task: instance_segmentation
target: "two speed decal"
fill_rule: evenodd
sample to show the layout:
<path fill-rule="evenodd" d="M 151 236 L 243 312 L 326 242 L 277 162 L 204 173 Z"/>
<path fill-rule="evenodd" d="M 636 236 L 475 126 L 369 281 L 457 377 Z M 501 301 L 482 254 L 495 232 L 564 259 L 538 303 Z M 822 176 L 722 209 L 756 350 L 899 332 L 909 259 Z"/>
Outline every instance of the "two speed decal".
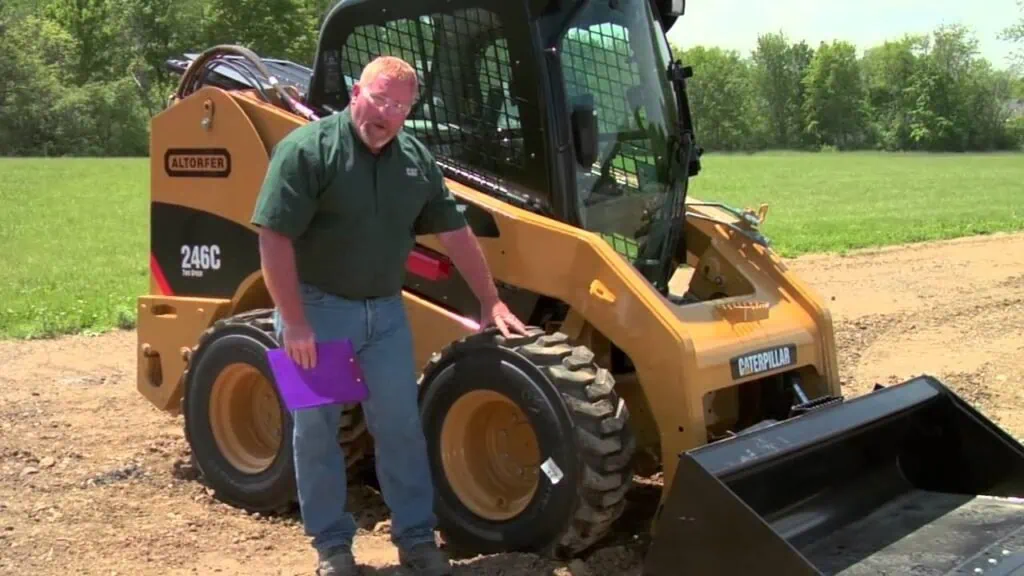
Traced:
<path fill-rule="evenodd" d="M 211 270 L 217 270 L 221 267 L 220 248 L 218 245 L 190 245 L 186 244 L 181 246 L 180 250 L 181 258 L 181 271 L 183 277 L 203 277 L 204 271 Z"/>

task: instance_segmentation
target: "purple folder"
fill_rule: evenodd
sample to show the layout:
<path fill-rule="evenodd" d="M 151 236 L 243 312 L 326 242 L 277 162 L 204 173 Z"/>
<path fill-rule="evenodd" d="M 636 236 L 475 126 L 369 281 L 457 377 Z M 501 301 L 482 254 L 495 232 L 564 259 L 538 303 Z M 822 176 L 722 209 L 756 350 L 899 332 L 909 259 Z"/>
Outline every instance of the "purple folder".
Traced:
<path fill-rule="evenodd" d="M 361 402 L 368 396 L 368 389 L 365 383 L 362 372 L 350 340 L 318 342 L 316 364 L 312 369 L 304 369 L 293 361 L 283 348 L 269 350 L 267 354 L 271 369 L 275 377 L 278 391 L 286 408 L 290 411 L 333 404 L 353 404 Z"/>

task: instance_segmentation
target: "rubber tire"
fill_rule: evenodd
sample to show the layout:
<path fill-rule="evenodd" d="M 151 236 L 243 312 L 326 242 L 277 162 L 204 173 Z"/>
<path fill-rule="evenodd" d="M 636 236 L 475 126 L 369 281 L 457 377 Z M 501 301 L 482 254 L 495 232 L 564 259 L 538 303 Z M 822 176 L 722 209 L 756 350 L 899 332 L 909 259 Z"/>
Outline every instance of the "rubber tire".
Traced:
<path fill-rule="evenodd" d="M 571 347 L 565 334 L 545 335 L 541 329 L 531 329 L 531 335 L 506 341 L 499 335 L 489 332 L 457 341 L 432 358 L 421 378 L 421 411 L 436 492 L 439 529 L 450 548 L 461 556 L 517 551 L 532 552 L 563 558 L 579 554 L 606 536 L 625 508 L 625 496 L 631 485 L 635 439 L 628 425 L 629 411 L 615 392 L 612 375 L 594 364 L 592 352 L 581 346 Z M 497 523 L 481 518 L 462 505 L 446 481 L 440 457 L 439 440 L 445 413 L 461 395 L 476 389 L 493 389 L 513 399 L 528 416 L 538 438 L 542 462 L 550 456 L 565 476 L 555 485 L 543 473 L 537 474 L 541 482 L 531 502 L 521 514 L 510 521 Z"/>
<path fill-rule="evenodd" d="M 236 469 L 220 452 L 214 439 L 209 418 L 210 393 L 220 371 L 230 364 L 241 361 L 254 365 L 272 384 L 274 380 L 266 356 L 267 351 L 279 347 L 273 328 L 272 309 L 259 309 L 219 320 L 202 334 L 193 351 L 183 376 L 185 385 L 182 409 L 186 439 L 192 451 L 192 462 L 220 501 L 247 511 L 263 513 L 282 512 L 292 507 L 297 501 L 292 445 L 292 418 L 281 402 L 282 443 L 272 465 L 259 474 L 249 474 Z M 372 444 L 363 419 L 361 408 L 357 405 L 344 410 L 339 431 L 339 443 L 346 453 L 346 463 L 350 471 L 360 463 Z"/>

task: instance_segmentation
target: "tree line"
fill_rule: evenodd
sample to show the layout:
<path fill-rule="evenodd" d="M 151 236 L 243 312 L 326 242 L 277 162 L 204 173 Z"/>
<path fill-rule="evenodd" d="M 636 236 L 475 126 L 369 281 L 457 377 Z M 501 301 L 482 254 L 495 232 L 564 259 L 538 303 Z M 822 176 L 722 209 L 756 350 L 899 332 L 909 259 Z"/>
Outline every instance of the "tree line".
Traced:
<path fill-rule="evenodd" d="M 979 55 L 977 38 L 964 26 L 944 26 L 927 35 L 911 35 L 860 51 L 849 42 L 837 41 L 811 46 L 776 32 L 762 35 L 750 56 L 715 46 L 673 47 L 674 55 L 694 68 L 690 97 L 701 144 L 709 151 L 860 149 L 943 151 L 979 151 L 1020 149 L 1024 144 L 1024 119 L 1013 103 L 1024 101 L 1024 81 L 1018 69 L 999 70 Z M 259 53 L 311 65 L 321 21 L 335 0 L 5 0 L 0 3 L 0 156 L 145 156 L 148 151 L 148 120 L 162 108 L 178 80 L 164 70 L 165 59 L 220 43 L 240 43 Z M 1005 31 L 1005 38 L 1024 43 L 1024 18 Z"/>
<path fill-rule="evenodd" d="M 1024 81 L 1016 69 L 999 70 L 979 54 L 977 38 L 964 25 L 941 26 L 929 35 L 909 35 L 865 49 L 862 56 L 852 43 L 837 40 L 812 47 L 803 41 L 793 42 L 780 32 L 761 35 L 750 57 L 722 48 L 701 46 L 675 51 L 677 57 L 694 68 L 691 96 L 699 137 L 708 150 L 819 149 L 955 152 L 1019 149 L 1024 143 L 1024 115 L 1019 111 L 1024 99 Z"/>

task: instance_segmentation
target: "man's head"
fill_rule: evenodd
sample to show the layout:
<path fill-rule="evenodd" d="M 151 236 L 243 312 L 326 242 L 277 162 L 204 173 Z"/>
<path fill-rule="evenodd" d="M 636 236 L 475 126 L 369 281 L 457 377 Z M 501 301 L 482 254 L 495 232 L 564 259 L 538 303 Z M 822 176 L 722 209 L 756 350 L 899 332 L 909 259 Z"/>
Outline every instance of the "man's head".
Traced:
<path fill-rule="evenodd" d="M 399 58 L 388 56 L 382 56 L 373 60 L 364 68 L 359 81 L 353 87 L 350 111 L 357 132 L 366 145 L 375 152 L 384 147 L 401 129 L 418 94 L 418 79 L 414 70 L 407 62 Z"/>

